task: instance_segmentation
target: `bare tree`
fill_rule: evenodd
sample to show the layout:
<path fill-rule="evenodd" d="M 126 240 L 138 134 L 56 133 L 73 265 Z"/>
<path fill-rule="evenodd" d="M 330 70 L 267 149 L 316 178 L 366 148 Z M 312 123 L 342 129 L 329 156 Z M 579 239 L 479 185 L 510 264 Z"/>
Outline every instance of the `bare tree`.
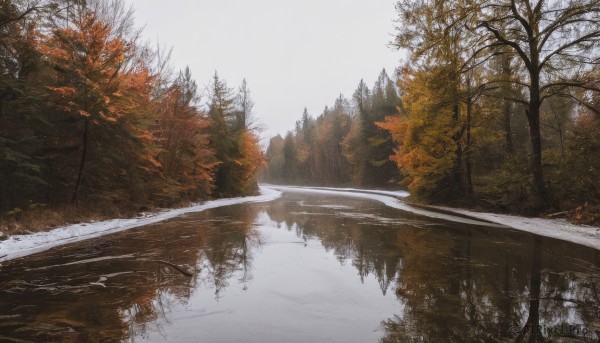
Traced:
<path fill-rule="evenodd" d="M 534 203 L 538 208 L 556 208 L 557 206 L 545 184 L 542 165 L 542 152 L 540 132 L 540 109 L 544 101 L 551 97 L 563 97 L 573 99 L 580 105 L 591 108 L 586 100 L 590 93 L 600 92 L 600 80 L 589 78 L 589 71 L 600 62 L 600 0 L 484 0 L 475 5 L 476 13 L 480 16 L 478 28 L 487 36 L 487 47 L 505 46 L 514 51 L 517 59 L 527 70 L 528 80 L 522 83 L 529 91 L 529 99 L 520 101 L 527 107 L 526 113 L 528 121 L 532 151 L 531 166 L 532 170 Z"/>
<path fill-rule="evenodd" d="M 236 113 L 237 129 L 241 131 L 242 130 L 254 130 L 255 119 L 253 112 L 254 102 L 250 96 L 250 90 L 247 85 L 246 79 L 243 79 L 242 83 L 238 89 L 238 93 L 236 97 L 236 101 L 237 109 Z"/>

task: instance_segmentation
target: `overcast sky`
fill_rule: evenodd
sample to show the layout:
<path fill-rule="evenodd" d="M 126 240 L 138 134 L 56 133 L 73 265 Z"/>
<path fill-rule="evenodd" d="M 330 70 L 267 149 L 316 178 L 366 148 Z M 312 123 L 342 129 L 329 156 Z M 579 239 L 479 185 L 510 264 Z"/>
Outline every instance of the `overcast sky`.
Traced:
<path fill-rule="evenodd" d="M 392 78 L 401 57 L 400 53 L 388 47 L 394 28 L 395 8 L 392 0 L 143 0 L 128 0 L 134 6 L 138 25 L 145 26 L 144 38 L 173 48 L 173 66 L 178 69 L 189 66 L 196 81 L 203 88 L 210 81 L 215 70 L 236 90 L 244 77 L 247 81 L 255 104 L 254 112 L 266 129 L 263 133 L 264 139 L 293 129 L 305 106 L 314 118 L 321 113 L 325 105 L 331 105 L 340 93 L 350 97 L 362 77 L 370 88 L 383 67 Z"/>

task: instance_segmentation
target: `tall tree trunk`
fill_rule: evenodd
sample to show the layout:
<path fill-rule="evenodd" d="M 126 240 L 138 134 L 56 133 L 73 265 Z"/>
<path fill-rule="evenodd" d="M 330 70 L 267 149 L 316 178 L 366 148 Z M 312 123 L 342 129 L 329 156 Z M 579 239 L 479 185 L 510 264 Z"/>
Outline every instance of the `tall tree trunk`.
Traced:
<path fill-rule="evenodd" d="M 528 120 L 532 151 L 531 164 L 533 180 L 533 202 L 532 206 L 535 211 L 543 209 L 558 209 L 557 204 L 553 201 L 551 196 L 545 185 L 542 163 L 542 154 L 540 124 L 540 110 L 542 103 L 540 91 L 540 75 L 541 71 L 540 56 L 538 49 L 538 39 L 529 32 L 529 41 L 530 63 L 528 67 L 530 78 L 530 83 L 529 92 L 530 96 L 528 109 L 526 113 Z M 535 27 L 538 27 L 539 23 L 537 21 Z"/>
<path fill-rule="evenodd" d="M 87 117 L 84 122 L 83 141 L 83 147 L 82 152 L 77 179 L 74 191 L 72 196 L 71 203 L 73 204 L 77 204 L 79 193 L 81 187 L 81 183 L 83 178 L 88 147 L 88 139 L 89 121 Z"/>
<path fill-rule="evenodd" d="M 512 89 L 510 84 L 511 66 L 511 59 L 505 52 L 502 56 L 502 71 L 505 82 L 503 88 L 503 95 L 505 98 L 503 101 L 503 112 L 504 126 L 505 136 L 506 152 L 510 155 L 514 154 L 514 149 L 512 137 L 511 116 L 511 112 L 512 104 L 511 100 L 507 99 L 512 93 Z"/>
<path fill-rule="evenodd" d="M 470 84 L 468 88 L 466 112 L 467 117 L 466 122 L 466 146 L 465 153 L 466 173 L 465 177 L 466 181 L 465 188 L 465 194 L 469 197 L 473 195 L 472 170 L 472 141 L 471 130 L 472 108 L 472 102 L 470 90 Z"/>
<path fill-rule="evenodd" d="M 544 181 L 541 153 L 542 155 L 540 128 L 539 105 L 535 100 L 530 100 L 529 109 L 527 110 L 527 114 L 532 152 L 531 161 L 531 168 L 533 180 L 534 203 L 533 206 L 540 208 L 549 206 L 550 204 L 547 198 L 547 193 Z"/>
<path fill-rule="evenodd" d="M 452 89 L 452 94 L 451 101 L 453 101 L 452 114 L 452 118 L 453 124 L 459 127 L 452 137 L 453 140 L 456 144 L 456 158 L 454 164 L 451 182 L 450 189 L 457 194 L 464 195 L 463 155 L 462 138 L 464 131 L 464 126 L 460 125 L 460 109 L 461 99 L 459 95 L 460 83 L 458 72 L 452 71 L 449 79 L 453 88 Z M 454 197 L 454 194 L 450 195 Z"/>
<path fill-rule="evenodd" d="M 452 137 L 456 144 L 456 159 L 454 164 L 454 168 L 453 172 L 451 189 L 455 190 L 457 193 L 463 195 L 465 186 L 464 188 L 463 161 L 463 156 L 462 137 L 464 130 L 464 126 L 461 126 L 455 133 L 453 137 Z M 453 121 L 457 126 L 460 122 L 460 112 L 459 103 L 457 102 L 453 108 Z"/>
<path fill-rule="evenodd" d="M 539 69 L 537 65 L 533 65 L 530 74 L 531 78 L 529 106 L 526 112 L 528 120 L 531 145 L 532 149 L 531 165 L 533 181 L 533 193 L 532 206 L 534 210 L 549 209 L 558 209 L 545 185 L 542 163 L 542 151 L 540 125 L 540 109 L 541 105 L 539 75 L 538 71 Z"/>

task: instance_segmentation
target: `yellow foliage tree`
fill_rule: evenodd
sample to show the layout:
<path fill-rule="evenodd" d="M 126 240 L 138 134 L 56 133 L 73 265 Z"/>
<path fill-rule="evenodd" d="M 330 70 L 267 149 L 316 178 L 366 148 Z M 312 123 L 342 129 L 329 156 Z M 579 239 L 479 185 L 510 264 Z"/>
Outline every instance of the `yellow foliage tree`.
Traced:
<path fill-rule="evenodd" d="M 456 142 L 452 136 L 459 129 L 453 118 L 452 107 L 443 101 L 443 89 L 431 80 L 437 79 L 443 74 L 443 70 L 437 68 L 426 71 L 407 68 L 402 73 L 399 81 L 399 86 L 404 92 L 402 100 L 404 104 L 405 112 L 398 115 L 386 117 L 385 121 L 377 123 L 378 126 L 388 131 L 398 147 L 390 158 L 395 161 L 405 176 L 404 182 L 416 196 L 431 198 L 440 195 L 449 189 L 447 180 L 451 176 L 456 158 Z"/>

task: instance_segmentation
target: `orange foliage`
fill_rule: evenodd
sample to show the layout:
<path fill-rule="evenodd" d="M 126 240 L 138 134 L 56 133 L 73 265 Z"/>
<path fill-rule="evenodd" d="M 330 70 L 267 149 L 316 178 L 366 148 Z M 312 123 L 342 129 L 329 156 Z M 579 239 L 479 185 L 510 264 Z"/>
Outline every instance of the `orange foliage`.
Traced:
<path fill-rule="evenodd" d="M 430 100 L 440 98 L 439 90 L 433 87 L 429 80 L 432 72 L 417 71 L 407 68 L 402 75 L 400 86 L 404 91 L 403 102 L 406 106 L 406 114 L 402 114 L 386 117 L 384 122 L 377 122 L 377 126 L 388 131 L 398 147 L 390 158 L 397 163 L 405 177 L 403 182 L 417 195 L 423 195 L 434 191 L 451 171 L 455 158 L 456 144 L 449 133 L 456 132 L 455 124 L 452 120 L 452 113 L 450 108 L 438 105 Z"/>
<path fill-rule="evenodd" d="M 192 99 L 185 99 L 185 91 L 177 84 L 173 84 L 163 95 L 155 108 L 158 114 L 156 130 L 154 134 L 160 148 L 159 159 L 163 176 L 175 182 L 178 193 L 186 194 L 190 198 L 208 194 L 212 188 L 213 176 L 213 169 L 219 163 L 214 161 L 214 153 L 209 147 L 208 135 L 204 133 L 210 124 L 210 120 L 200 113 L 188 102 Z"/>
<path fill-rule="evenodd" d="M 119 108 L 114 106 L 107 106 L 111 98 L 115 97 L 116 91 L 119 87 L 119 77 L 126 55 L 129 51 L 129 45 L 120 37 L 110 38 L 111 27 L 90 13 L 88 13 L 73 21 L 73 25 L 54 29 L 51 35 L 45 38 L 40 46 L 40 51 L 45 55 L 48 62 L 55 71 L 55 84 L 47 87 L 51 93 L 51 101 L 61 110 L 83 118 L 91 117 L 92 123 L 101 124 L 108 122 L 114 122 L 123 115 Z"/>
<path fill-rule="evenodd" d="M 243 156 L 235 161 L 240 166 L 238 174 L 240 189 L 242 194 L 250 194 L 257 191 L 257 174 L 258 170 L 266 165 L 266 159 L 262 152 L 259 143 L 259 138 L 252 132 L 248 130 L 243 130 L 239 137 L 240 154 Z"/>

